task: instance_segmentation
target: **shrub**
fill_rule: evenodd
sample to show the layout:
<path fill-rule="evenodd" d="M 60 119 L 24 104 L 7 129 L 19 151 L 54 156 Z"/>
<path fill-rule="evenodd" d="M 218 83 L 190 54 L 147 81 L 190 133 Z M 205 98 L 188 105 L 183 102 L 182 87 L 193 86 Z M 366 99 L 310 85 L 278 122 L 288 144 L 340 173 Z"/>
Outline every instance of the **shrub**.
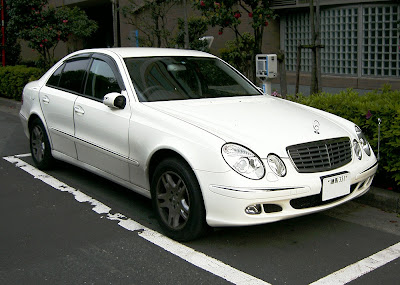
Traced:
<path fill-rule="evenodd" d="M 389 186 L 394 187 L 397 183 L 397 189 L 400 185 L 400 90 L 391 90 L 390 85 L 386 85 L 381 89 L 377 90 L 361 95 L 351 89 L 343 91 L 338 94 L 321 93 L 309 96 L 301 96 L 298 98 L 290 97 L 291 100 L 323 110 L 327 111 L 349 120 L 355 123 L 362 129 L 369 141 L 376 155 L 378 151 L 378 118 L 381 118 L 380 133 L 380 155 L 379 168 L 377 178 L 378 183 L 383 183 L 385 187 Z"/>
<path fill-rule="evenodd" d="M 32 67 L 20 66 L 7 66 L 5 67 L 0 67 L 0 96 L 3 97 L 17 100 L 21 99 L 23 89 L 26 84 L 31 81 L 36 80 L 40 77 L 42 73 L 40 69 Z"/>

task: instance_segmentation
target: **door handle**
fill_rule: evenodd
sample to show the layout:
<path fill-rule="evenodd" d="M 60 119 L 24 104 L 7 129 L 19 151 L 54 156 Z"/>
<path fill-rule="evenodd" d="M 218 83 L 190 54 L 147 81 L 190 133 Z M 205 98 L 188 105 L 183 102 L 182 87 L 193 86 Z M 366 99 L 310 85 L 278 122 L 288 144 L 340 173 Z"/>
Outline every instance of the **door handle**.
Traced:
<path fill-rule="evenodd" d="M 43 96 L 42 99 L 43 103 L 48 104 L 50 103 L 50 99 L 46 96 Z"/>
<path fill-rule="evenodd" d="M 75 106 L 74 109 L 75 113 L 82 115 L 86 113 L 85 112 L 84 109 L 80 106 Z"/>

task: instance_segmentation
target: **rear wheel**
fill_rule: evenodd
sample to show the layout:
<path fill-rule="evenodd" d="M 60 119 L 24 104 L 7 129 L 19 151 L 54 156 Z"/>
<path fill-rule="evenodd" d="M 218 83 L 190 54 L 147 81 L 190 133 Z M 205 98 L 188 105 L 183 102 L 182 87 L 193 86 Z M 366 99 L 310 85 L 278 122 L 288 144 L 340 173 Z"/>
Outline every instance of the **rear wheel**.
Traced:
<path fill-rule="evenodd" d="M 44 170 L 50 168 L 54 160 L 51 154 L 51 149 L 48 137 L 45 129 L 40 119 L 35 119 L 32 123 L 30 130 L 30 146 L 32 158 L 38 169 Z"/>
<path fill-rule="evenodd" d="M 205 211 L 204 204 L 200 188 L 196 178 L 192 170 L 186 162 L 180 159 L 174 158 L 170 158 L 162 161 L 157 167 L 153 176 L 151 186 L 151 190 L 153 207 L 156 212 L 157 218 L 166 235 L 176 240 L 183 241 L 187 241 L 192 240 L 201 236 L 205 233 L 208 227 L 205 218 Z"/>

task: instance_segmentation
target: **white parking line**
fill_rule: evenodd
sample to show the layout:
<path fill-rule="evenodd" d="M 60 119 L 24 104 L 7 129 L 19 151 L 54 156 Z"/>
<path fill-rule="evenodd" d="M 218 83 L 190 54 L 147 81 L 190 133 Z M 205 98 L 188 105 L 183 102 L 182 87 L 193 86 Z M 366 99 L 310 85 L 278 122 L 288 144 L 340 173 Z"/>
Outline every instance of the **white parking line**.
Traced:
<path fill-rule="evenodd" d="M 368 257 L 348 266 L 329 275 L 311 284 L 313 285 L 346 284 L 384 265 L 400 257 L 400 243 L 398 243 Z"/>
<path fill-rule="evenodd" d="M 111 214 L 111 208 L 76 189 L 39 170 L 31 165 L 21 160 L 21 157 L 29 156 L 29 154 L 2 157 L 7 161 L 14 164 L 18 167 L 30 174 L 35 178 L 40 180 L 59 191 L 66 192 L 72 194 L 79 203 L 87 202 L 93 206 L 92 210 L 110 220 L 116 220 L 120 226 L 130 231 L 138 231 L 139 236 L 173 254 L 190 263 L 200 268 L 224 279 L 235 284 L 252 285 L 268 285 L 268 283 L 230 266 L 216 259 L 194 250 L 142 225 L 120 213 Z"/>
<path fill-rule="evenodd" d="M 253 285 L 257 284 L 268 285 L 269 283 L 236 269 L 220 261 L 170 239 L 165 236 L 142 225 L 120 213 L 111 214 L 111 208 L 76 189 L 39 170 L 31 165 L 21 160 L 20 158 L 30 156 L 30 154 L 14 155 L 2 158 L 18 167 L 57 190 L 72 194 L 77 201 L 82 203 L 87 202 L 93 206 L 92 210 L 97 213 L 103 215 L 108 219 L 118 221 L 118 225 L 130 231 L 138 231 L 139 236 L 171 253 L 196 266 L 211 273 L 235 284 L 245 284 Z M 312 283 L 312 285 L 345 284 L 350 282 L 392 261 L 400 257 L 400 243 L 396 244 L 366 258 L 333 273 Z"/>

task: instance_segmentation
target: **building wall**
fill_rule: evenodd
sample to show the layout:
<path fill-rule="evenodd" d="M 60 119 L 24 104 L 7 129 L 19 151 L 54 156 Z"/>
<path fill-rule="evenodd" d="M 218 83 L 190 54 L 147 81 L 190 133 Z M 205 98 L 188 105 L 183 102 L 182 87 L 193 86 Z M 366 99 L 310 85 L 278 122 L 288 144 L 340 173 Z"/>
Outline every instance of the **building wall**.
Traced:
<path fill-rule="evenodd" d="M 393 88 L 400 89 L 400 35 L 397 23 L 400 19 L 400 6 L 392 1 L 335 1 L 343 5 L 327 5 L 327 1 L 321 1 L 321 44 L 325 45 L 321 50 L 321 66 L 323 77 L 322 86 L 336 86 L 366 89 L 380 88 L 385 83 L 391 84 Z M 311 44 L 311 37 L 309 21 L 309 7 L 303 6 L 294 10 L 290 8 L 278 10 L 281 16 L 281 47 L 286 53 L 286 67 L 288 71 L 288 82 L 294 84 L 295 78 L 294 73 L 296 69 L 297 51 L 297 44 Z M 301 84 L 308 84 L 310 79 L 311 63 L 311 50 L 302 48 L 301 57 L 301 69 L 302 73 Z"/>

